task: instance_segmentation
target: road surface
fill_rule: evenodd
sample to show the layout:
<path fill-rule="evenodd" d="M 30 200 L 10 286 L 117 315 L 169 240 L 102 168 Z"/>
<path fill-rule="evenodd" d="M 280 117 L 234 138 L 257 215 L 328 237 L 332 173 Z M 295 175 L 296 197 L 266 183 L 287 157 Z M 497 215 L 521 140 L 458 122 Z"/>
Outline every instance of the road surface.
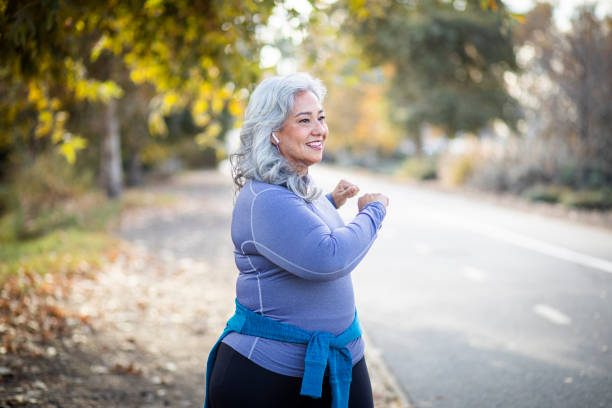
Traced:
<path fill-rule="evenodd" d="M 422 189 L 322 166 L 314 166 L 311 171 L 320 186 L 330 191 L 341 176 L 359 185 L 361 192 L 381 192 L 390 196 L 390 207 L 378 239 L 364 260 L 353 273 L 361 322 L 416 408 L 568 407 L 612 407 L 612 232 L 496 206 L 446 193 Z M 341 209 L 342 218 L 349 221 L 357 211 L 354 198 Z"/>

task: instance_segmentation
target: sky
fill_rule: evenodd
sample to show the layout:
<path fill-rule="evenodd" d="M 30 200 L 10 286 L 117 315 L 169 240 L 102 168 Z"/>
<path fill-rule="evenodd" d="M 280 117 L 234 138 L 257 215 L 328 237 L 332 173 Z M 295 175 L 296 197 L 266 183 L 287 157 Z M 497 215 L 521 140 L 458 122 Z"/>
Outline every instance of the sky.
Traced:
<path fill-rule="evenodd" d="M 298 21 L 291 21 L 287 24 L 289 18 L 283 7 L 277 6 L 267 26 L 261 28 L 259 33 L 260 39 L 266 42 L 271 42 L 276 37 L 291 38 L 294 44 L 298 45 L 306 34 L 294 28 Z M 612 0 L 547 0 L 554 5 L 554 20 L 559 29 L 565 31 L 570 28 L 570 20 L 576 8 L 581 5 L 588 4 L 596 4 L 596 13 L 600 18 L 606 15 L 612 15 Z M 283 75 L 293 72 L 296 67 L 295 61 L 282 57 L 281 53 L 277 48 L 270 46 L 264 46 L 261 51 L 260 58 L 262 68 L 276 67 L 278 74 Z M 536 0 L 502 0 L 513 12 L 522 13 L 529 11 L 535 4 Z M 285 6 L 294 8 L 299 11 L 300 15 L 305 18 L 311 13 L 313 7 L 305 0 L 284 0 Z M 336 0 L 325 0 L 329 3 Z"/>
<path fill-rule="evenodd" d="M 612 0 L 584 1 L 586 0 L 552 0 L 548 2 L 555 6 L 554 11 L 554 17 L 556 25 L 562 30 L 568 30 L 570 26 L 570 20 L 574 11 L 578 6 L 586 4 L 596 4 L 596 13 L 600 18 L 606 15 L 612 15 Z M 529 0 L 504 0 L 504 2 L 512 11 L 520 13 L 529 11 L 537 1 Z"/>

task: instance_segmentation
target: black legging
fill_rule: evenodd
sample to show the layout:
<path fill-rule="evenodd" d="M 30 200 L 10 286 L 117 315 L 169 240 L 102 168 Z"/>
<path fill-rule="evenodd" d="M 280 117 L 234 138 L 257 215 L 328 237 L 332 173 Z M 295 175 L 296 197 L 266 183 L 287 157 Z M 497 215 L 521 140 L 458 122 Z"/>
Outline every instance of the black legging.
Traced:
<path fill-rule="evenodd" d="M 329 408 L 331 404 L 331 392 L 328 375 L 324 377 L 321 398 L 317 399 L 299 395 L 301 387 L 301 378 L 282 375 L 265 369 L 246 358 L 224 343 L 220 343 L 210 382 L 210 396 L 211 408 L 276 408 L 291 408 L 295 407 L 306 408 Z M 365 359 L 363 358 L 352 368 L 352 380 L 350 388 L 349 408 L 373 408 L 373 401 L 371 385 Z"/>

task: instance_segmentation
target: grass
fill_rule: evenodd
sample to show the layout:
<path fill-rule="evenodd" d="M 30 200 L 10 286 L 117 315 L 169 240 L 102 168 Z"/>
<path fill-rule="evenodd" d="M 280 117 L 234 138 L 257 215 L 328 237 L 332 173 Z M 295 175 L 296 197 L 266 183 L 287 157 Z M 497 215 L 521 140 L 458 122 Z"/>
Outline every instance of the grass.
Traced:
<path fill-rule="evenodd" d="M 137 190 L 127 190 L 120 200 L 108 200 L 100 193 L 88 193 L 60 207 L 42 214 L 33 222 L 41 225 L 40 233 L 28 239 L 20 239 L 17 227 L 19 214 L 15 212 L 5 214 L 0 220 L 0 288 L 9 279 L 22 273 L 41 275 L 49 273 L 60 273 L 65 274 L 93 272 L 101 266 L 110 254 L 114 253 L 119 244 L 119 240 L 109 233 L 109 229 L 117 222 L 122 211 L 130 208 L 153 205 L 168 205 L 173 203 L 174 197 L 167 195 L 154 195 Z"/>
<path fill-rule="evenodd" d="M 91 197 L 85 197 L 77 208 L 59 208 L 41 215 L 34 223 L 46 226 L 43 232 L 29 239 L 21 239 L 15 226 L 19 215 L 15 212 L 8 213 L 0 221 L 0 260 L 0 286 L 9 278 L 21 272 L 35 274 L 85 272 L 100 266 L 107 251 L 117 245 L 117 240 L 104 230 L 117 218 L 120 212 L 120 202 L 104 200 L 91 202 Z M 52 225 L 48 223 L 50 219 L 63 221 L 55 221 Z"/>
<path fill-rule="evenodd" d="M 0 267 L 0 284 L 11 276 L 16 275 L 21 271 L 38 274 L 86 272 L 101 265 L 105 254 L 116 245 L 116 240 L 106 233 L 86 231 L 71 228 L 66 230 L 55 230 L 43 236 L 24 242 L 5 242 L 0 250 L 0 258 L 4 259 Z"/>

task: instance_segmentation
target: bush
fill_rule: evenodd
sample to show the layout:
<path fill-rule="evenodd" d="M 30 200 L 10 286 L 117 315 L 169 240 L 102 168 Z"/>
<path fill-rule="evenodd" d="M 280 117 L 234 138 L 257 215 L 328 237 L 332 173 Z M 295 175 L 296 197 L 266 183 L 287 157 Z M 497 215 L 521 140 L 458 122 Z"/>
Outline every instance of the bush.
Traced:
<path fill-rule="evenodd" d="M 22 239 L 38 236 L 55 227 L 69 225 L 75 223 L 75 216 L 65 205 L 80 196 L 90 188 L 93 177 L 92 173 L 87 171 L 79 171 L 75 166 L 71 165 L 61 156 L 51 153 L 45 153 L 37 157 L 31 165 L 24 165 L 13 171 L 12 183 L 8 188 L 9 206 L 15 213 L 15 235 Z"/>
<path fill-rule="evenodd" d="M 8 212 L 11 208 L 12 196 L 11 185 L 7 183 L 0 183 L 0 216 Z"/>
<path fill-rule="evenodd" d="M 184 164 L 188 168 L 215 168 L 219 162 L 226 158 L 225 153 L 213 146 L 203 147 L 199 145 L 192 139 L 182 141 L 173 147 L 172 151 Z"/>
<path fill-rule="evenodd" d="M 602 166 L 596 163 L 578 162 L 574 162 L 568 163 L 561 168 L 558 177 L 561 183 L 565 185 L 580 189 L 597 190 L 603 188 L 612 184 L 612 179 L 606 176 L 606 172 Z"/>
<path fill-rule="evenodd" d="M 480 189 L 522 194 L 535 186 L 555 184 L 567 185 L 567 180 L 574 179 L 576 172 L 572 163 L 572 153 L 569 147 L 557 140 L 533 139 L 512 138 L 505 141 L 500 150 L 495 154 L 486 156 L 486 160 L 482 160 L 469 177 L 468 184 Z"/>
<path fill-rule="evenodd" d="M 535 201 L 551 203 L 558 203 L 561 199 L 566 190 L 560 186 L 552 185 L 536 185 L 524 191 L 522 195 L 526 198 L 531 201 Z"/>
<path fill-rule="evenodd" d="M 463 185 L 470 179 L 478 165 L 478 163 L 481 159 L 480 154 L 473 152 L 468 152 L 460 154 L 446 155 L 441 158 L 438 164 L 439 174 L 439 178 L 444 185 L 455 186 Z"/>
<path fill-rule="evenodd" d="M 436 161 L 434 157 L 412 157 L 405 160 L 397 172 L 397 176 L 406 177 L 417 180 L 432 180 L 437 178 Z"/>
<path fill-rule="evenodd" d="M 599 190 L 588 190 L 574 191 L 564 194 L 561 201 L 565 205 L 572 208 L 591 210 L 607 210 L 612 209 L 612 190 L 608 189 L 603 189 Z"/>
<path fill-rule="evenodd" d="M 470 175 L 466 181 L 466 184 L 475 188 L 489 191 L 502 192 L 508 190 L 508 181 L 506 165 L 500 161 L 486 161 L 479 164 Z"/>

